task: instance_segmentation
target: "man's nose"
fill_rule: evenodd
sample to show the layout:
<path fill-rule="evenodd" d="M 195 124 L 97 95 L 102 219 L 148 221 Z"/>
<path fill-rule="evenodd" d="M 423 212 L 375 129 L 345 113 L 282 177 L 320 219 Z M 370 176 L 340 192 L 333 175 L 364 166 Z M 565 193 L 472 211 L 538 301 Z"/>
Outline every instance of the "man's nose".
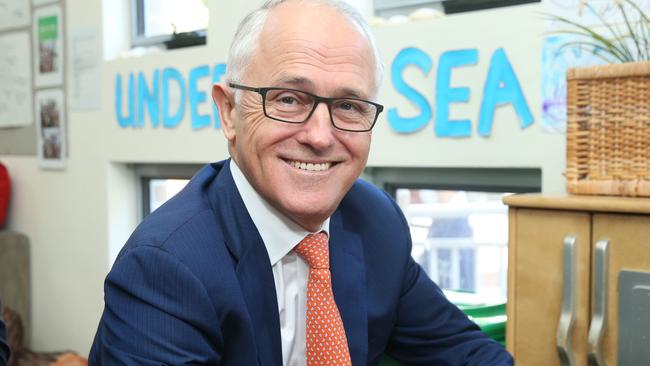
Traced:
<path fill-rule="evenodd" d="M 329 110 L 326 103 L 319 103 L 310 117 L 304 125 L 305 131 L 302 142 L 308 144 L 317 149 L 324 149 L 328 148 L 334 144 L 334 127 L 332 124 Z"/>

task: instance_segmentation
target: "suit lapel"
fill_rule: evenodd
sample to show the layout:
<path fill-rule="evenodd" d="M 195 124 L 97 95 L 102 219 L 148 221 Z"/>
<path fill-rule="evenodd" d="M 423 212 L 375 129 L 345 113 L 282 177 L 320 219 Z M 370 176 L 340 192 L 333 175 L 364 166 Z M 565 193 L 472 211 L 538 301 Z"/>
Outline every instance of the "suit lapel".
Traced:
<path fill-rule="evenodd" d="M 221 166 L 219 174 L 210 193 L 209 201 L 221 222 L 225 243 L 236 262 L 236 272 L 252 324 L 260 363 L 264 365 L 282 365 L 282 353 L 280 327 L 277 300 L 271 264 L 265 245 L 246 209 L 232 178 L 228 161 Z M 367 294 L 362 240 L 358 234 L 344 225 L 341 213 L 337 210 L 330 220 L 330 262 L 335 300 L 340 311 L 349 345 L 353 365 L 362 365 L 367 363 L 368 339 L 367 308 L 366 304 Z"/>
<path fill-rule="evenodd" d="M 222 166 L 217 179 L 216 186 L 211 192 L 216 192 L 210 200 L 220 219 L 226 245 L 236 261 L 236 273 L 244 299 L 250 316 L 258 353 L 259 362 L 264 365 L 282 365 L 282 359 L 280 326 L 275 285 L 269 257 L 261 237 L 247 211 L 232 178 L 228 161 Z"/>
<path fill-rule="evenodd" d="M 330 223 L 330 267 L 332 274 L 332 283 L 335 300 L 341 314 L 350 350 L 353 365 L 362 365 L 367 363 L 368 341 L 368 331 L 366 301 L 367 297 L 363 249 L 361 237 L 356 233 L 349 230 L 343 225 L 341 213 L 337 211 L 332 217 Z"/>

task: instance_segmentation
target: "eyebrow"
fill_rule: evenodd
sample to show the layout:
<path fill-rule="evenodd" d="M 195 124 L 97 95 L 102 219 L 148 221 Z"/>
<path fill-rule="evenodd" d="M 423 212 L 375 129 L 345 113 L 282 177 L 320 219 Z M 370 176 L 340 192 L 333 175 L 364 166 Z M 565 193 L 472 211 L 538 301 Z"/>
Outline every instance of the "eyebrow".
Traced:
<path fill-rule="evenodd" d="M 298 76 L 288 77 L 279 79 L 275 84 L 281 86 L 287 86 L 295 88 L 299 88 L 304 87 L 311 90 L 315 89 L 315 85 L 313 81 L 304 77 Z M 337 90 L 336 95 L 331 96 L 337 98 L 345 98 L 347 97 L 352 98 L 363 99 L 367 99 L 363 92 L 362 94 L 359 90 L 346 87 Z"/>

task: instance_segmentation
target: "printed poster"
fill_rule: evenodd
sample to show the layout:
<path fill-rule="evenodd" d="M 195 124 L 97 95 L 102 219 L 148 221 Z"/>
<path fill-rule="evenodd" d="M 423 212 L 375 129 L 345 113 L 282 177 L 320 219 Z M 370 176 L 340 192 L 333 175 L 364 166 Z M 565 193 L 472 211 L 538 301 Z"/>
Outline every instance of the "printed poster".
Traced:
<path fill-rule="evenodd" d="M 34 79 L 36 87 L 56 86 L 63 84 L 63 71 L 65 67 L 64 58 L 62 12 L 60 4 L 36 9 L 34 12 L 33 29 L 34 59 Z"/>

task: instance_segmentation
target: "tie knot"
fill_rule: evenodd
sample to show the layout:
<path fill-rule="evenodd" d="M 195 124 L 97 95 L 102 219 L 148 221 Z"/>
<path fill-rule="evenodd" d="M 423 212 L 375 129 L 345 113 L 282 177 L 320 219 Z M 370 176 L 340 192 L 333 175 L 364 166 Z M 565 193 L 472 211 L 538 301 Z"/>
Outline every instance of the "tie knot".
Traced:
<path fill-rule="evenodd" d="M 329 269 L 329 258 L 328 237 L 326 233 L 321 231 L 321 232 L 314 234 L 309 234 L 294 248 L 294 252 L 300 256 L 311 268 L 322 269 Z"/>

